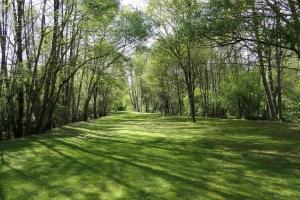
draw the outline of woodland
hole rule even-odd
[[[33,134],[37,134],[68,123],[102,117],[113,111],[128,110],[176,115],[190,115],[192,121],[196,122],[196,116],[222,118],[234,118],[254,120],[269,120],[292,121],[300,119],[300,84],[299,80],[300,36],[300,2],[295,0],[237,1],[212,0],[208,1],[185,0],[150,0],[145,11],[123,6],[118,1],[104,0],[18,0],[14,1],[2,0],[1,6],[0,36],[1,40],[0,113],[0,128],[3,138],[17,138]]]
[[[0,0],[0,166],[0,200],[15,199],[100,199],[107,200],[123,199],[160,200],[207,199],[300,200],[300,194],[300,0]]]

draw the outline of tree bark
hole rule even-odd
[[[19,83],[17,95],[18,108],[17,123],[17,129],[15,133],[15,138],[19,138],[23,136],[23,127],[24,107],[24,85],[22,76],[23,72],[23,55],[22,57],[23,51],[22,37],[23,31],[23,27],[24,7],[24,0],[17,0],[17,5],[16,22],[16,26],[15,30],[16,34],[16,44],[17,48],[16,53],[16,66],[18,75],[22,77],[19,78]]]
[[[264,62],[263,54],[262,49],[262,45],[260,37],[259,28],[259,19],[255,6],[255,2],[253,2],[252,10],[253,14],[253,25],[255,37],[257,42],[256,43],[256,49],[259,62],[260,72],[267,99],[267,101],[269,109],[270,119],[273,120],[277,119],[276,112],[276,110],[273,99],[273,95],[270,87],[267,80],[266,76],[266,72]]]

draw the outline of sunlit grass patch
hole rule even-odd
[[[56,129],[49,133],[20,140],[4,142],[0,144],[0,199],[104,199],[152,199],[168,199],[173,200],[192,199],[234,199],[283,199],[296,200],[300,199],[300,129],[298,125],[278,123],[212,119],[199,119],[197,124],[191,123],[188,117],[176,117],[153,114],[121,113],[97,120],[88,122],[82,122]]]

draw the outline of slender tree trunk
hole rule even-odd
[[[195,102],[194,93],[193,89],[189,86],[188,87],[188,95],[190,107],[190,114],[192,118],[192,121],[195,122],[196,122],[196,117]]]
[[[278,48],[276,48],[276,59],[277,75],[277,95],[278,101],[277,99],[278,107],[278,117],[282,122],[283,118],[283,114],[282,101],[282,89],[281,76],[282,72],[281,67],[281,57],[282,51]]]
[[[196,111],[195,106],[194,85],[195,80],[193,79],[195,78],[192,73],[193,67],[191,59],[191,45],[189,41],[187,43],[187,56],[188,54],[187,62],[187,66],[183,67],[183,68],[185,75],[186,82],[188,94],[189,101],[190,107],[190,114],[193,122],[196,122]]]
[[[282,81],[281,83],[282,75],[282,71],[281,66],[282,62],[282,58],[283,50],[278,47],[276,47],[276,60],[277,78],[277,100],[278,106],[277,104],[278,110],[278,117],[281,122],[284,118],[283,116],[282,99]],[[276,19],[275,17],[276,23],[276,27],[279,31],[281,28],[281,20],[280,16],[276,15]],[[278,35],[276,39],[278,43],[279,41],[280,43],[280,36]],[[279,1],[275,0],[276,7],[278,7],[278,2]],[[300,7],[300,1],[298,1],[299,9]],[[300,36],[298,36],[299,37],[300,39]],[[299,43],[300,45],[300,42]]]
[[[18,74],[21,75],[23,74],[23,55],[22,57],[23,51],[23,46],[22,42],[23,28],[24,7],[24,0],[16,0],[17,4],[16,23],[16,43],[17,47],[16,56],[17,60],[16,61],[16,65]],[[18,138],[23,136],[23,127],[24,107],[24,86],[23,79],[21,76],[19,83],[18,82],[19,85],[17,95],[18,108],[17,125],[17,129],[15,133],[15,137]]]
[[[41,108],[41,112],[38,118],[36,128],[35,128],[37,133],[44,131],[48,129],[52,122],[52,117],[50,112],[49,114],[49,108],[52,107],[51,103],[53,103],[53,93],[54,93],[56,77],[55,76],[57,72],[58,53],[58,49],[57,47],[58,43],[59,31],[59,0],[54,0],[53,29],[52,41],[49,64],[51,66],[47,66],[46,78],[45,83],[45,87],[44,91],[42,107]],[[46,115],[46,120],[45,118]]]
[[[76,105],[73,117],[73,122],[77,120],[78,120],[78,114],[80,102],[81,97],[81,93],[83,81],[84,74],[84,70],[83,70],[81,75],[80,82],[79,86],[77,99],[76,104]]]
[[[191,81],[191,72],[187,72],[186,74],[185,72],[186,84],[187,90],[189,102],[190,110],[190,115],[192,119],[193,122],[196,122],[196,114],[195,105],[194,88],[193,83]]]
[[[95,81],[94,83],[92,78],[91,81],[91,82],[89,86],[88,93],[85,100],[83,110],[83,120],[86,121],[88,120],[88,114],[90,101],[97,85],[100,78],[100,76],[99,75]]]
[[[98,118],[97,111],[97,100],[98,92],[98,88],[99,87],[95,88],[93,95],[93,109],[94,119],[97,119]]]
[[[272,92],[267,80],[266,76],[266,72],[264,62],[263,54],[262,49],[262,45],[260,37],[259,28],[259,18],[254,4],[256,3],[254,2],[252,7],[253,17],[253,24],[254,32],[256,39],[257,43],[257,47],[256,49],[259,62],[260,72],[267,99],[267,101],[270,113],[270,119],[272,120],[277,119],[275,106],[274,104]]]
[[[179,75],[177,72],[176,77],[176,81],[177,93],[178,101],[179,111],[179,115],[182,115],[182,103],[180,91],[179,79]]]

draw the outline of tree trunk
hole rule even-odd
[[[261,38],[260,40],[259,25],[259,19],[255,6],[255,2],[253,2],[252,10],[253,14],[253,24],[254,32],[257,43],[257,49],[256,49],[259,62],[260,72],[267,99],[267,101],[269,109],[270,119],[273,120],[277,119],[276,112],[276,110],[273,99],[273,95],[270,87],[267,80],[266,76],[266,72],[264,64],[264,60],[263,56]]]
[[[276,48],[276,59],[277,75],[277,94],[278,112],[278,116],[279,120],[283,121],[283,116],[282,99],[282,89],[281,76],[282,72],[281,67],[281,57],[282,51],[278,48]]]
[[[23,74],[23,55],[22,57],[23,51],[22,39],[23,27],[24,7],[24,0],[17,0],[17,7],[16,28],[16,47],[17,45],[16,56],[17,60],[16,61],[16,65],[17,71],[20,75]],[[15,138],[18,138],[23,136],[23,127],[24,107],[24,84],[22,78],[20,78],[19,83],[19,85],[17,95],[18,108],[17,125],[17,129],[15,133]]]
[[[97,100],[98,92],[98,88],[99,87],[95,88],[95,90],[93,94],[93,109],[94,119],[97,119],[98,118],[97,111]]]

